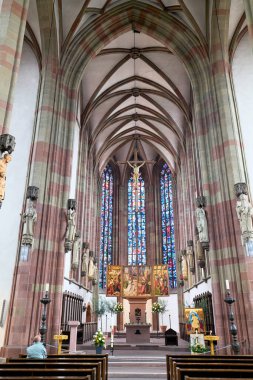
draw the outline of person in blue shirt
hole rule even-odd
[[[47,357],[47,352],[42,342],[41,344],[41,335],[36,335],[33,340],[33,344],[27,348],[27,358],[34,359],[43,359]]]

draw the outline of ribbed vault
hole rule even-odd
[[[210,69],[208,50],[210,42],[210,22],[212,11],[209,1],[157,0],[122,1],[116,0],[77,0],[73,3],[66,0],[54,1],[54,15],[58,31],[59,53],[62,69],[62,85],[80,92],[81,106],[81,115],[80,128],[89,138],[89,153],[94,159],[94,164],[101,171],[109,160],[118,161],[126,160],[131,154],[132,144],[135,135],[139,136],[143,156],[148,160],[155,160],[161,157],[170,164],[170,168],[174,171],[180,163],[180,156],[185,148],[185,139],[192,130],[192,107],[195,94],[205,87],[210,86],[207,73]],[[231,5],[229,28],[230,57],[232,58],[235,48],[245,32],[245,15],[242,11],[241,0]],[[34,3],[30,8],[31,15],[27,27],[26,40],[33,48],[41,65],[41,39],[39,33],[36,7]],[[67,106],[70,114],[76,111],[76,105],[70,101]],[[120,166],[123,178],[125,166]]]

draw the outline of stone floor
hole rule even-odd
[[[166,354],[180,353],[184,354],[189,353],[189,343],[179,339],[178,346],[165,346],[165,341],[164,337],[151,337],[150,343],[143,344],[126,344],[125,336],[119,333],[119,337],[115,336],[114,339],[114,347],[113,356],[110,350],[110,338],[106,339],[107,348],[103,351],[109,353],[109,379],[129,379],[131,380],[156,378],[166,380]],[[88,342],[83,345],[77,347],[78,350],[91,353],[95,351],[94,345],[90,342]]]

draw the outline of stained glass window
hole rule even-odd
[[[144,180],[140,172],[137,187],[133,177],[133,171],[128,182],[128,265],[146,265],[146,231],[145,208],[145,191]]]
[[[106,277],[107,265],[112,264],[112,231],[113,209],[113,175],[111,166],[107,165],[102,175],[102,194],[101,217],[101,227],[100,250],[100,262],[99,269],[100,273],[99,280],[99,284],[100,288],[106,288]]]
[[[174,217],[172,197],[172,175],[170,170],[167,164],[165,163],[162,168],[160,175],[160,182],[161,204],[161,211],[162,233],[162,252],[163,256],[162,259],[163,263],[168,265],[170,287],[173,288],[177,287],[176,262],[175,246],[174,231]]]

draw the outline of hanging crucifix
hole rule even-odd
[[[135,210],[137,213],[138,209],[138,196],[139,194],[138,189],[140,172],[140,168],[145,164],[152,164],[156,163],[156,161],[150,160],[145,161],[138,160],[138,155],[137,140],[136,143],[134,150],[134,160],[128,161],[117,161],[118,164],[128,164],[132,169],[133,167],[133,180],[135,195]]]

